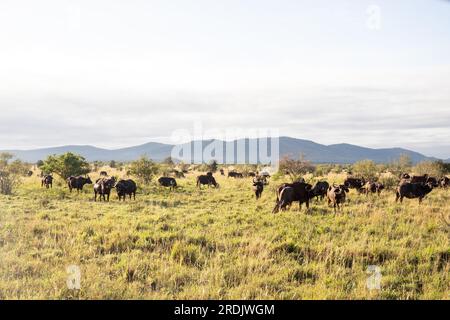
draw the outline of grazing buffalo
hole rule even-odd
[[[253,178],[253,190],[255,194],[257,201],[260,197],[261,198],[264,188],[264,183],[261,181],[255,178],[254,180]]]
[[[127,194],[128,195],[129,195],[131,201],[132,195],[135,201],[136,199],[137,184],[132,180],[130,179],[127,180],[121,180],[117,182],[115,187],[119,200],[119,202],[122,198],[124,202]]]
[[[365,184],[366,183],[364,178],[358,179],[360,178],[347,178],[344,182],[344,186],[348,187],[346,188],[358,189],[358,190],[362,188]]]
[[[171,172],[171,176],[172,175],[176,178],[185,178],[185,176],[183,172],[182,171],[174,170]]]
[[[41,180],[41,187],[45,187],[44,186],[48,189],[48,188],[52,188],[53,178],[53,176],[51,175],[44,175],[42,179]]]
[[[68,186],[71,193],[72,191],[72,189],[76,189],[78,193],[79,192],[83,190],[84,185],[88,184],[92,184],[92,180],[88,177],[86,178],[81,176],[77,176],[77,177],[72,176],[67,179]]]
[[[289,186],[284,186],[278,196],[278,199],[276,205],[273,210],[272,213],[277,213],[284,210],[294,202],[296,198],[294,188]]]
[[[335,214],[336,213],[336,209],[341,211],[341,205],[345,203],[346,199],[346,195],[349,191],[349,187],[345,185],[334,185],[329,187],[327,191],[328,205],[329,205],[333,204],[334,210]]]
[[[280,197],[281,193],[284,188],[289,187],[293,188],[294,192],[293,199],[292,201],[298,201],[299,203],[299,207],[300,211],[303,203],[305,203],[306,204],[306,208],[309,209],[309,201],[311,197],[311,193],[312,185],[302,182],[296,182],[292,183],[286,183],[279,186],[277,190],[277,205],[279,208]]]
[[[100,174],[100,176],[107,177],[108,175],[106,171],[101,171]]]
[[[177,187],[177,183],[175,179],[170,177],[161,177],[158,179],[158,183],[162,186],[164,187],[168,187],[172,190],[176,188]]]
[[[30,170],[27,172],[27,176],[30,177],[32,176],[34,172]]]
[[[318,199],[323,200],[327,193],[327,191],[329,187],[329,183],[325,181],[318,181],[314,186],[311,191],[311,197],[315,197]]]
[[[402,203],[404,198],[412,199],[417,198],[419,199],[419,203],[421,203],[424,197],[433,190],[433,184],[431,183],[425,184],[421,183],[417,183],[405,182],[398,186],[396,193],[396,203],[399,199],[401,204]]]
[[[380,183],[376,182],[367,182],[361,190],[363,190],[360,192],[367,194],[365,195],[369,195],[371,193],[377,193],[379,196],[384,188],[384,185]]]
[[[251,171],[247,173],[247,176],[251,177],[255,177],[258,175],[254,172]]]
[[[450,186],[450,179],[447,177],[442,177],[439,181],[439,186],[442,188],[448,188],[446,187]]]
[[[225,175],[224,169],[220,169],[220,173],[222,176],[226,176]]]
[[[113,177],[111,178],[102,178],[98,179],[94,185],[94,192],[95,198],[94,196],[94,201],[97,201],[97,195],[99,195],[100,202],[103,198],[103,201],[109,201],[112,188],[114,188],[116,181],[117,180]]]
[[[201,185],[208,185],[208,187],[215,186],[213,187],[218,188],[219,186],[212,174],[208,174],[206,175],[201,175],[197,177],[197,181],[196,183],[198,188],[201,188]]]
[[[239,178],[243,178],[243,174],[238,172],[233,171],[229,171],[231,172],[228,172],[228,177]]]

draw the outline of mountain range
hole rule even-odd
[[[279,143],[280,157],[286,156],[297,157],[301,155],[306,159],[314,163],[352,163],[366,159],[370,159],[378,163],[386,163],[397,159],[404,154],[408,155],[414,163],[426,160],[438,160],[435,158],[426,156],[420,153],[401,148],[390,148],[376,149],[341,143],[343,144],[323,145],[312,141],[286,137],[279,137]],[[153,142],[141,145],[111,150],[87,145],[70,145],[58,147],[46,148],[30,150],[5,150],[0,152],[8,152],[14,154],[16,158],[32,163],[45,159],[47,156],[55,154],[62,154],[69,151],[83,156],[89,161],[108,161],[112,160],[121,161],[130,161],[135,160],[141,156],[146,155],[150,158],[158,162],[170,156],[174,147],[182,148],[183,147],[191,148],[195,143],[191,143],[175,146],[175,145]],[[237,159],[237,146],[241,143],[245,143],[246,153],[251,144],[257,142],[257,140],[251,139],[243,139],[230,142],[226,142],[219,140],[205,140],[200,142],[203,150],[213,142],[228,146],[233,145],[235,149],[234,162],[237,163],[243,162]],[[450,158],[445,161],[449,162]]]

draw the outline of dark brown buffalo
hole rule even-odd
[[[426,184],[420,183],[415,183],[405,182],[398,186],[396,193],[396,203],[399,199],[401,204],[402,203],[404,198],[413,199],[417,198],[419,199],[419,203],[421,203],[424,197],[433,190],[433,185],[430,183]]]
[[[277,202],[272,212],[274,214],[284,210],[294,202],[296,197],[294,188],[289,186],[284,186],[278,196]]]
[[[107,177],[108,175],[106,171],[101,171],[100,174],[100,176]]]
[[[257,200],[261,198],[264,188],[264,184],[263,182],[258,180],[259,179],[254,178],[253,181],[253,190],[255,194]]]
[[[328,188],[327,193],[328,205],[332,204],[334,208],[334,212],[336,213],[336,209],[341,210],[341,205],[345,203],[346,199],[346,193],[350,192],[349,191],[349,188],[345,185],[333,185]]]
[[[101,201],[109,201],[110,199],[110,195],[112,188],[114,188],[116,181],[114,177],[110,178],[102,178],[98,179],[94,185],[94,192],[95,198],[94,196],[94,201],[97,201],[97,195],[99,195],[100,202]]]
[[[406,173],[403,173],[399,175],[400,180],[407,180],[411,179],[411,178],[410,174]]]
[[[289,187],[293,188],[294,195],[293,196],[293,202],[299,202],[299,207],[300,211],[303,203],[307,204],[306,205],[306,208],[309,209],[309,201],[311,198],[311,193],[312,185],[302,182],[295,182],[293,183],[285,183],[279,186],[277,190],[277,205],[279,208],[280,197],[281,193],[284,188]]]
[[[169,190],[173,190],[177,187],[177,183],[175,179],[171,177],[160,177],[158,180],[158,182],[161,186],[165,187],[169,187],[171,189]]]
[[[201,175],[197,177],[197,181],[196,183],[198,188],[201,188],[202,185],[208,185],[208,187],[215,186],[213,187],[218,188],[219,186],[215,179],[212,175],[212,172],[210,175],[209,173],[206,175]]]
[[[78,193],[79,192],[83,190],[84,185],[88,184],[92,184],[92,180],[88,177],[86,178],[81,176],[77,176],[77,177],[72,176],[67,179],[68,186],[71,193],[72,191],[72,189],[76,189]]]
[[[130,201],[133,195],[134,200],[136,200],[136,195],[137,187],[136,183],[133,180],[129,179],[127,180],[121,180],[117,182],[115,187],[119,200],[119,202],[122,198],[124,202],[127,194],[128,196],[129,194]]]
[[[220,169],[220,173],[223,177],[225,175],[224,170],[225,169]]]
[[[344,186],[351,189],[360,189],[364,186],[366,182],[364,178],[347,178],[344,182]]]
[[[233,171],[229,171],[231,172],[228,172],[228,177],[239,178],[243,178],[243,174],[238,172]]]
[[[41,187],[45,187],[44,186],[48,189],[48,188],[52,188],[53,178],[53,176],[51,175],[44,175],[42,179],[41,180]]]
[[[318,181],[314,186],[311,191],[311,196],[321,200],[323,200],[327,193],[327,191],[329,187],[329,183],[325,181]]]
[[[32,176],[34,172],[30,170],[27,172],[27,176],[30,177]]]

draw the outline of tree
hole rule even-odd
[[[399,158],[391,163],[389,167],[390,171],[395,175],[398,176],[403,173],[407,173],[411,170],[412,164],[411,158],[410,156],[406,154],[402,154]]]
[[[116,168],[117,164],[115,160],[111,160],[109,164],[110,168]]]
[[[8,153],[0,153],[0,193],[6,195],[12,194],[13,190],[16,186],[20,184],[21,180],[20,179],[20,173],[23,173],[23,169],[22,165],[23,164],[19,159],[13,162],[14,165],[11,165],[10,160],[13,159],[13,155]],[[17,168],[22,168],[21,171]]]
[[[352,170],[356,176],[363,177],[368,180],[375,180],[377,177],[377,173],[378,171],[377,166],[375,162],[371,160],[363,160],[357,162],[353,165]]]
[[[174,161],[173,161],[172,157],[168,156],[170,157],[165,158],[162,163],[168,165],[168,166],[172,166],[174,165]]]
[[[36,163],[37,168],[41,168],[44,164],[44,161],[40,160],[39,159]]]
[[[135,176],[143,182],[143,183],[148,184],[150,183],[153,177],[158,171],[158,167],[156,163],[155,163],[150,159],[143,155],[140,159],[135,161],[131,162],[130,166],[129,173]]]
[[[289,156],[285,156],[280,160],[279,165],[279,170],[285,174],[289,175],[292,181],[298,180],[301,176],[311,172],[315,172],[315,166],[311,164],[311,162],[304,159],[303,154],[298,160],[290,158]]]
[[[218,162],[216,160],[212,160],[208,163],[207,167],[209,172],[215,173],[218,169]]]
[[[58,156],[56,155],[48,156],[41,168],[42,171],[48,173],[54,173],[58,175],[65,180],[71,176],[84,175],[90,172],[90,167],[88,162],[82,156],[69,152]]]
[[[413,168],[413,172],[416,174],[421,175],[427,174],[431,176],[440,177],[446,174],[446,169],[445,164],[441,161],[424,161],[419,163]]]

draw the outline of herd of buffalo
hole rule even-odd
[[[335,212],[341,209],[341,205],[345,203],[350,189],[354,189],[363,195],[380,194],[385,187],[381,182],[367,181],[363,178],[348,177],[342,185],[330,184],[325,181],[320,181],[313,185],[306,183],[303,179],[292,183],[283,183],[276,190],[276,204],[273,213],[285,210],[295,202],[299,203],[300,210],[303,203],[309,208],[310,200],[314,198],[322,200],[327,197],[328,206],[333,206]],[[109,201],[111,192],[115,187],[119,200],[125,201],[127,195],[131,199],[136,197],[137,185],[132,179],[117,180],[113,177],[108,177],[107,173],[102,170],[100,178],[93,183],[90,177],[72,176],[67,179],[67,183],[70,193],[74,189],[80,192],[86,184],[93,184],[94,200]],[[404,173],[399,176],[399,182],[396,188],[396,201],[403,202],[403,198],[418,199],[420,204],[424,197],[437,187],[446,188],[450,185],[449,177],[436,178],[428,175],[414,176]],[[253,177],[252,186],[256,199],[260,198],[270,176],[266,173],[251,172],[244,175]],[[197,177],[196,184],[198,188],[205,186],[218,188],[219,186],[211,171]],[[177,180],[172,177],[160,177],[157,182],[164,187],[168,187],[172,190],[177,187]],[[42,187],[51,188],[53,184],[53,175],[43,175],[41,182]],[[230,170],[228,178],[243,178],[244,174]],[[222,168],[220,174],[225,175]]]

